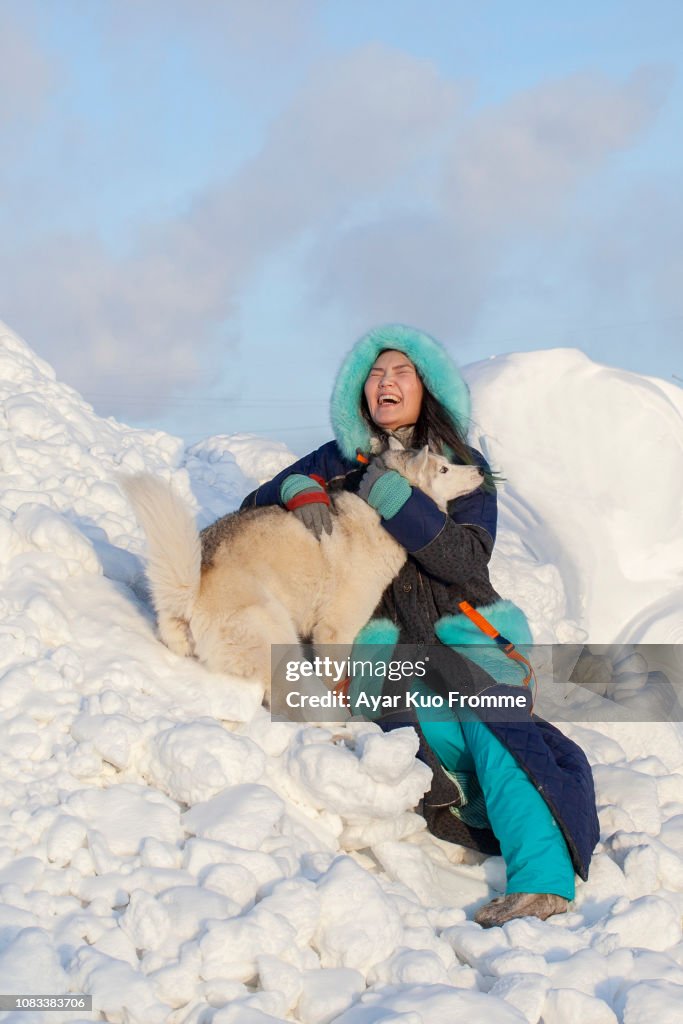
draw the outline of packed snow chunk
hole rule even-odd
[[[249,880],[245,881],[245,876],[239,875],[248,887],[248,893],[238,889],[239,895],[230,894],[234,899],[252,898],[257,890],[271,885],[275,881],[283,877],[283,869],[280,863],[270,854],[211,840],[192,838],[185,843],[183,861],[183,865],[190,874],[197,876],[203,884],[208,885],[209,876],[218,868],[237,866],[245,870]]]
[[[369,990],[360,997],[359,1001],[334,1020],[334,1024],[460,1024],[528,1024],[526,1018],[514,1007],[502,1000],[483,992],[471,992],[439,985],[419,986],[405,986],[386,986]]]
[[[681,941],[682,935],[680,911],[668,901],[660,897],[651,895],[642,897],[631,902],[623,898],[615,904],[612,912],[596,925],[598,933],[604,935],[615,934],[619,937],[620,945],[632,948],[645,948],[657,951],[664,951]]]
[[[678,814],[668,820],[663,824],[659,838],[669,847],[683,855],[683,814]]]
[[[676,984],[663,980],[642,981],[634,986],[627,992],[623,1013],[623,1024],[679,1024],[683,1016],[683,984]]]
[[[354,750],[329,744],[321,730],[301,729],[286,754],[287,770],[305,792],[309,800],[319,809],[327,809],[352,822],[368,817],[390,818],[416,806],[430,784],[431,772],[425,764],[415,759],[418,743],[415,731],[410,728],[373,736],[374,743],[370,744],[368,734],[361,736]],[[367,746],[367,760],[362,756]]]
[[[238,908],[234,911],[235,915],[251,908],[256,900],[256,895],[259,888],[258,882],[252,873],[239,864],[216,864],[209,867],[202,873],[201,880],[202,888],[229,897],[231,904]]]
[[[559,988],[551,991],[548,995],[543,1008],[543,1024],[575,1024],[578,1020],[587,1024],[618,1024],[617,1016],[611,1008],[600,998],[575,989]],[[646,1024],[640,1018],[636,1024]],[[657,1024],[664,1024],[664,1020],[660,1019]]]
[[[368,979],[371,983],[430,984],[450,984],[450,977],[442,960],[432,949],[402,949],[382,963],[375,966],[369,974]],[[448,951],[453,955],[448,946]]]
[[[411,726],[386,733],[366,733],[360,736],[356,743],[356,751],[363,769],[369,777],[380,783],[395,785],[409,775],[414,766],[414,762],[419,745],[417,734]]]
[[[437,851],[433,857],[429,848],[398,841],[375,842],[377,831],[370,822],[367,843],[391,880],[402,883],[410,889],[424,906],[431,908],[442,908],[447,904],[462,905],[485,891],[485,885],[475,881],[473,894],[467,891],[471,881],[456,870],[445,858],[440,862]],[[464,912],[459,910],[460,919],[464,919]]]
[[[57,603],[41,593],[34,593],[24,605],[24,623],[34,623],[35,631],[44,646],[57,647],[69,642],[72,638],[72,628]]]
[[[168,1019],[168,1007],[158,1001],[152,982],[127,963],[88,946],[83,946],[76,953],[70,965],[71,987],[81,992],[92,995],[93,1006],[112,1024],[165,1024]]]
[[[8,430],[17,437],[26,438],[36,442],[48,439],[55,433],[55,421],[54,414],[41,398],[42,396],[27,394],[26,393],[5,399],[4,408]]]
[[[567,959],[559,960],[549,964],[549,973],[553,988],[578,990],[592,996],[599,990],[605,990],[610,974],[610,964],[608,957],[592,948],[583,948]],[[629,951],[623,951],[631,958],[624,973],[627,977],[632,966],[632,956]],[[592,933],[586,931],[586,939],[592,938]]]
[[[210,1018],[212,1024],[290,1024],[290,1022],[281,1017],[276,1017],[252,1005],[247,1005],[246,1001],[240,1000],[228,1004],[215,1011]],[[252,1002],[265,994],[258,994],[248,1000]]]
[[[40,888],[45,871],[44,861],[37,857],[27,856],[14,859],[10,859],[0,870],[0,886],[15,886],[24,893]]]
[[[26,549],[26,545],[18,532],[8,518],[4,514],[0,516],[0,566],[7,566],[15,556],[20,554]],[[2,444],[0,444],[0,468],[2,465]]]
[[[186,831],[193,835],[241,846],[247,849],[258,850],[264,840],[280,826],[285,810],[285,804],[274,792],[265,786],[254,784],[244,784],[230,787],[211,799],[198,804],[181,816]]]
[[[519,1011],[529,1024],[538,1024],[550,986],[548,979],[542,975],[529,973],[527,974],[511,974],[503,976],[489,990],[489,994],[504,1000]]]
[[[42,928],[30,927],[22,930],[7,944],[0,954],[0,991],[7,993],[49,994],[62,994],[68,992],[72,987],[66,974],[62,968],[57,950],[51,936]]]
[[[0,320],[0,376],[4,382],[11,383],[34,382],[42,377],[42,383],[47,389],[56,379],[56,374],[53,368],[45,361],[32,351],[26,341],[8,327],[4,322]]]
[[[216,435],[200,442],[187,449],[189,471],[191,466],[190,458],[205,461],[221,473],[225,464],[232,467],[230,478],[234,476],[235,463],[243,476],[260,484],[271,479],[283,469],[292,465],[296,457],[283,442],[272,440],[248,433],[237,433],[229,435]],[[239,497],[243,496],[243,490]]]
[[[284,917],[296,930],[296,941],[299,946],[304,947],[310,943],[319,923],[321,912],[321,902],[320,895],[314,883],[302,878],[280,880],[273,888],[270,894],[261,901],[259,906]]]
[[[324,968],[316,971],[311,970],[303,972],[302,985],[302,993],[297,1006],[297,1015],[303,1024],[329,1024],[355,1001],[365,989],[365,983],[362,975],[356,970],[345,968]]]
[[[92,744],[92,748],[102,759],[120,770],[128,766],[135,746],[143,738],[143,732],[140,726],[125,715],[114,714],[102,715],[84,713],[75,719],[71,728],[71,734],[78,743],[88,742]]]
[[[646,728],[642,721],[628,722],[608,722],[600,722],[600,734],[604,739],[611,738],[619,743],[628,759],[647,758],[656,750],[658,757],[671,773],[683,768],[683,733],[678,722],[648,721]],[[625,788],[619,785],[619,779],[615,778],[615,802],[619,803],[628,792],[627,783]],[[628,773],[630,769],[621,767],[622,772]],[[601,759],[594,758],[599,763]]]
[[[248,913],[227,921],[209,921],[206,932],[199,943],[202,956],[201,975],[203,979],[222,978],[246,983],[252,981],[257,973],[257,957],[267,953],[280,957],[296,946],[296,932],[293,926],[280,915],[272,913],[264,908],[257,906]]]
[[[321,902],[321,919],[314,943],[321,956],[322,967],[350,967],[366,972],[374,965],[386,959],[400,943],[403,931],[399,913],[393,900],[384,893],[376,879],[357,865],[351,858],[343,856],[336,859],[317,884]]]
[[[268,954],[264,954],[257,957],[257,966],[261,990],[277,992],[282,998],[283,1012],[288,1013],[295,1007],[300,997],[303,985],[302,972],[295,966],[278,957]]]
[[[626,893],[631,900],[652,894],[659,886],[659,859],[654,848],[648,844],[639,846],[630,850],[624,859],[623,869],[626,880]],[[670,889],[675,889],[676,876],[666,880]],[[677,860],[680,866],[679,879],[683,876],[683,863],[673,854],[673,859]]]
[[[61,813],[52,824],[45,835],[47,859],[58,866],[63,867],[70,863],[71,859],[76,851],[85,845],[87,834],[87,827],[84,821],[71,815]]]
[[[101,834],[113,854],[117,856],[131,856],[137,853],[143,840],[150,836],[162,841],[174,843],[182,838],[179,807],[163,795],[147,787],[132,783],[123,783],[106,789],[81,789],[71,794],[64,803],[68,812],[85,820],[88,824],[89,837],[95,832]]]
[[[544,956],[547,962],[563,960],[587,946],[590,937],[584,932],[579,933],[559,925],[560,917],[554,918],[557,924],[552,926],[536,918],[529,917],[512,920],[506,924],[505,931],[511,946],[531,950]]]
[[[531,974],[548,975],[548,966],[543,956],[520,948],[511,948],[492,958],[488,966],[488,973],[500,978],[510,975]]]
[[[406,811],[390,819],[368,819],[344,825],[339,837],[339,844],[342,849],[347,851],[362,850],[371,846],[374,853],[378,844],[401,840],[426,830],[426,821],[418,812]]]
[[[144,951],[154,949],[163,944],[171,926],[171,920],[167,911],[161,903],[150,894],[142,890],[134,890],[130,895],[129,903],[118,922],[119,926],[136,948]]]
[[[14,521],[15,528],[27,544],[40,551],[50,553],[64,561],[69,575],[90,574],[101,574],[101,566],[91,542],[64,516],[41,504],[28,503],[21,505],[17,512]]]
[[[655,835],[660,831],[661,822],[656,781],[653,777],[637,771],[630,767],[618,767],[610,765],[598,765],[593,767],[598,805],[613,804],[623,808],[633,821],[638,823],[639,829]]]
[[[143,773],[155,785],[174,799],[190,806],[208,800],[227,787],[246,782],[253,782],[262,777],[266,757],[253,741],[230,733],[214,722],[190,722],[176,725],[159,733],[150,744],[149,758],[144,762]]]
[[[605,854],[597,854],[592,858],[588,880],[578,886],[574,906],[583,913],[585,923],[592,924],[605,914],[612,905],[626,894],[627,883],[623,872],[615,861]]]
[[[10,944],[22,930],[38,926],[39,922],[35,915],[16,906],[5,903],[0,903],[0,932],[3,948],[7,948]]]
[[[178,868],[182,865],[183,851],[177,846],[148,837],[142,843],[140,849],[140,862],[142,866],[156,868]]]
[[[468,921],[460,925],[455,925],[444,930],[441,936],[451,946],[461,962],[479,970],[483,973],[491,973],[488,968],[489,963],[496,957],[509,950],[509,942],[505,932],[500,928],[483,929],[476,923]]]
[[[240,914],[241,908],[237,902],[226,895],[206,889],[188,885],[182,885],[170,888],[160,893],[157,899],[169,922],[168,942],[176,948],[188,940],[195,938],[209,920],[213,919],[224,920]],[[161,936],[159,942],[160,946],[162,942]]]
[[[196,688],[206,703],[208,714],[215,720],[233,723],[247,723],[257,714],[262,711],[263,689],[262,683],[254,680],[243,679],[236,676],[222,675],[206,672],[197,680]]]
[[[175,1008],[187,1005],[196,997],[200,983],[199,974],[199,969],[201,962],[201,954],[196,944],[188,944],[183,950],[178,960],[156,970],[150,972],[148,976],[156,995],[159,1000]]]

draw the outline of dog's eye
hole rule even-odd
[[[445,466],[441,466],[439,470],[440,473],[447,473],[449,470],[449,468]]]

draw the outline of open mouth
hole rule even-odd
[[[378,406],[389,405],[393,405],[398,404],[400,400],[397,396],[384,394],[379,397],[378,402]]]

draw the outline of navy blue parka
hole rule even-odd
[[[398,626],[401,643],[439,644],[433,627],[441,617],[456,612],[458,601],[465,599],[475,606],[489,605],[499,599],[489,580],[488,563],[496,536],[497,506],[495,490],[481,488],[450,503],[446,514],[424,493],[414,487],[411,496],[397,515],[381,524],[409,552],[407,561],[382,598],[375,615],[392,620]],[[402,325],[389,325],[367,333],[349,353],[337,377],[332,399],[332,418],[336,439],[309,453],[246,497],[242,508],[280,503],[280,485],[290,473],[314,474],[324,480],[328,490],[357,490],[366,466],[357,456],[369,456],[373,447],[373,436],[360,411],[360,398],[369,371],[380,352],[389,348],[405,352],[415,365],[424,384],[466,434],[469,423],[469,392],[455,365],[436,341],[423,333]],[[521,721],[487,723],[525,771],[547,803],[565,836],[577,872],[584,880],[599,833],[592,774],[584,752],[552,725],[534,716]],[[458,802],[458,792],[440,768],[419,729],[422,755],[436,773],[432,789],[439,807]],[[472,829],[459,822],[458,841],[486,852],[497,852],[497,843],[489,830]],[[433,832],[441,834],[438,822],[447,822],[449,830],[453,830],[453,815],[425,814]],[[447,649],[452,658],[449,670],[458,680],[465,659]],[[472,462],[488,469],[485,459],[475,448],[467,449]]]

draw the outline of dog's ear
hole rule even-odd
[[[429,456],[429,448],[426,444],[416,456],[415,456],[413,461],[415,470],[419,472],[426,467]]]
[[[404,446],[399,439],[394,436],[390,434],[388,437],[388,444],[389,450],[398,450],[403,451],[405,450]]]

